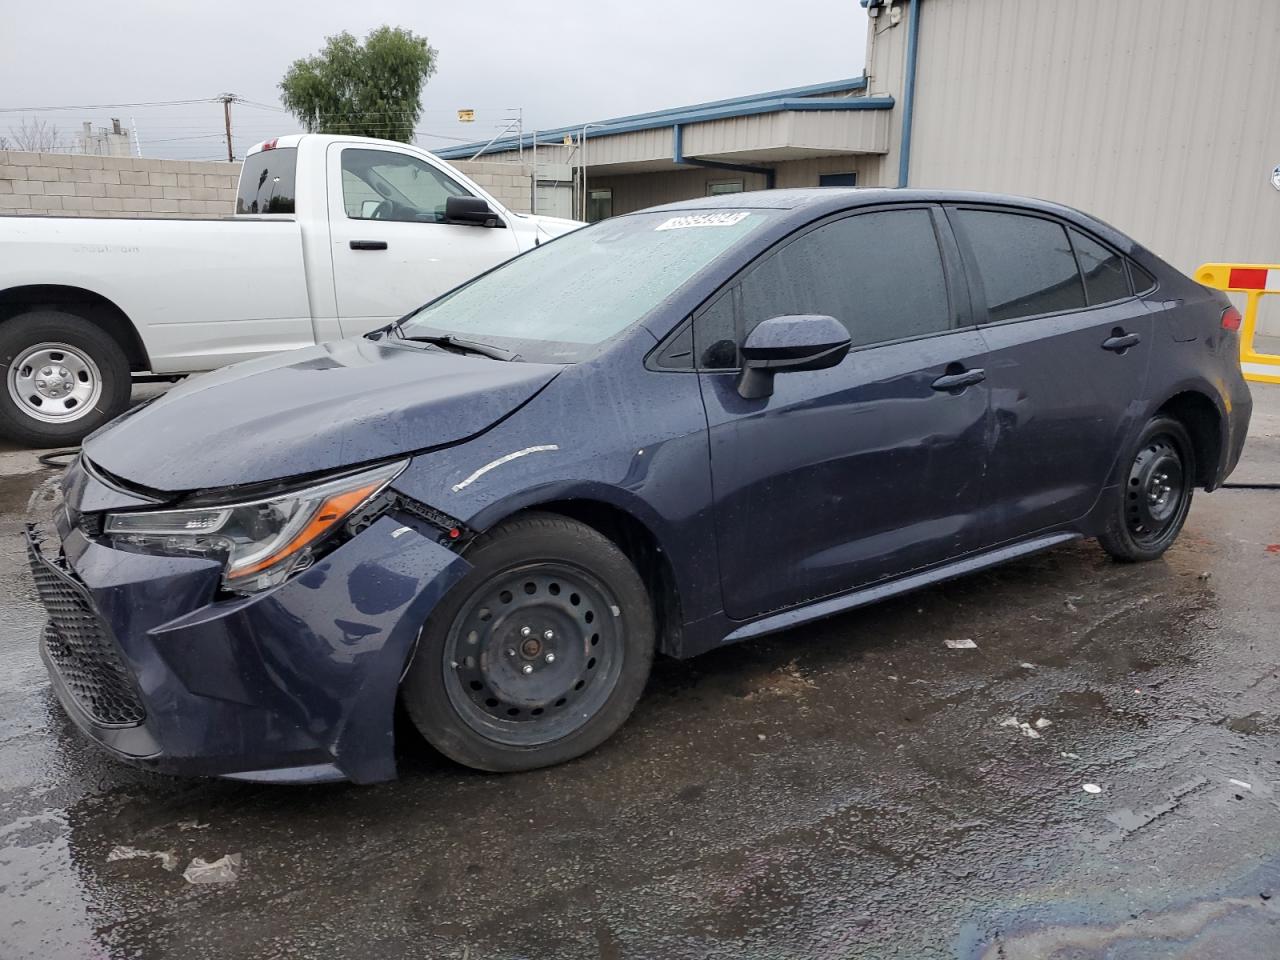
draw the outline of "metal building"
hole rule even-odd
[[[1071,0],[860,0],[870,13],[865,76],[540,132],[537,160],[571,165],[578,187],[578,213],[593,219],[675,199],[768,186],[848,185],[953,187],[1017,193],[1057,200],[1089,211],[1136,237],[1186,272],[1207,260],[1280,262],[1280,0]],[[517,145],[513,138],[493,144],[485,158],[512,156]],[[437,151],[444,157],[469,158],[482,143]],[[525,137],[526,162],[534,142]]]

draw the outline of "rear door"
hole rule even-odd
[[[694,348],[708,421],[723,604],[730,617],[742,619],[850,589],[962,554],[976,542],[988,419],[982,340],[967,320],[967,298],[955,296],[960,271],[951,246],[940,247],[941,212],[925,206],[887,208],[831,220],[786,240],[754,265],[694,319]],[[778,373],[772,397],[746,400],[738,394],[738,350],[748,332],[766,318],[788,314],[827,314],[848,327],[854,346],[841,364],[827,370]],[[967,371],[974,383],[947,388],[945,378]]]
[[[1087,513],[1102,490],[1145,394],[1154,323],[1144,303],[1134,295],[1125,257],[1071,224],[1021,211],[960,206],[947,209],[965,263],[980,332],[988,350],[987,372],[994,422],[984,537],[991,545],[1077,519]]]
[[[449,196],[473,196],[465,186],[415,154],[389,147],[337,143],[328,148],[329,222],[336,301],[344,335],[359,333],[394,319],[519,252],[514,232],[504,224],[495,228],[444,223],[445,204]]]

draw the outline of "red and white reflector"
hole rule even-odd
[[[1252,290],[1265,290],[1280,291],[1280,269],[1271,269],[1255,267],[1231,267],[1229,275],[1228,286],[1233,289]]]

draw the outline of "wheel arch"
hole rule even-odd
[[[1223,452],[1227,443],[1225,414],[1206,392],[1194,388],[1179,391],[1160,404],[1154,414],[1171,416],[1182,424],[1191,437],[1196,465],[1195,484],[1211,491],[1219,485]]]
[[[135,325],[119,306],[107,297],[88,289],[69,285],[51,284],[35,284],[8,288],[0,293],[0,323],[34,309],[62,309],[75,314],[96,325],[115,339],[125,353],[132,371],[137,372],[150,370],[150,362],[145,346]]]
[[[678,656],[682,640],[683,612],[678,581],[669,554],[651,523],[642,518],[638,512],[596,492],[586,495],[558,492],[543,499],[523,501],[503,511],[486,510],[479,528],[486,529],[506,520],[531,512],[553,513],[580,522],[602,534],[624,553],[640,573],[651,602],[655,620],[658,652]]]

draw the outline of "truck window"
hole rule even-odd
[[[444,220],[446,200],[451,196],[471,196],[470,192],[431,165],[413,156],[388,151],[347,148],[341,154],[342,185],[345,210],[348,218],[437,223]]]
[[[297,158],[297,148],[277,148],[252,154],[245,159],[240,177],[235,214],[295,214],[295,181]]]

